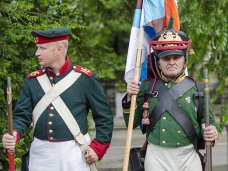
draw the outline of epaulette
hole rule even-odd
[[[74,71],[79,72],[87,76],[88,77],[90,77],[92,74],[92,72],[88,69],[79,65],[74,65],[76,66],[73,66]]]
[[[35,71],[29,74],[28,73],[28,78],[32,78],[40,76],[44,74],[45,74],[45,69],[42,69]]]

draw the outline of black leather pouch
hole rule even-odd
[[[21,159],[22,160],[21,171],[29,171],[29,151],[26,151],[26,152],[22,154]]]
[[[144,171],[144,162],[145,158],[146,150],[142,150],[142,148],[140,147],[133,147],[135,148],[131,148],[130,153],[130,160],[129,158],[130,166],[132,171]]]

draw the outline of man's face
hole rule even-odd
[[[158,62],[158,66],[161,70],[165,77],[166,76],[168,79],[172,79],[180,75],[182,72],[186,62],[185,61],[184,56],[176,56],[172,55],[174,56],[169,56],[161,58]]]
[[[54,42],[50,43],[40,44],[35,45],[37,46],[37,50],[35,54],[35,55],[37,58],[40,65],[46,67],[51,67],[53,63],[55,63],[58,59],[56,55],[57,53],[57,44]]]

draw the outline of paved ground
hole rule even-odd
[[[111,145],[103,159],[103,160],[98,162],[97,164],[99,171],[122,171],[123,160],[124,156],[125,145],[126,141],[127,129],[123,127],[122,123],[115,124],[115,128],[113,133],[113,137]],[[220,136],[218,141],[213,149],[212,153],[213,155],[213,171],[228,171],[227,164],[227,153],[228,155],[227,148],[227,134],[225,130],[224,130],[222,134]],[[141,134],[140,130],[136,128],[133,132],[132,142],[132,146],[140,146],[144,143],[145,139],[145,136]],[[91,136],[93,137],[95,132],[91,132]]]

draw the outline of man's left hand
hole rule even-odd
[[[205,127],[205,124],[202,124],[202,128],[204,129],[204,140],[208,142],[211,142],[217,139],[218,137],[218,132],[215,126],[211,125],[207,127]]]
[[[83,155],[85,159],[88,164],[91,164],[97,161],[99,158],[98,156],[91,147],[87,146],[83,151]]]

